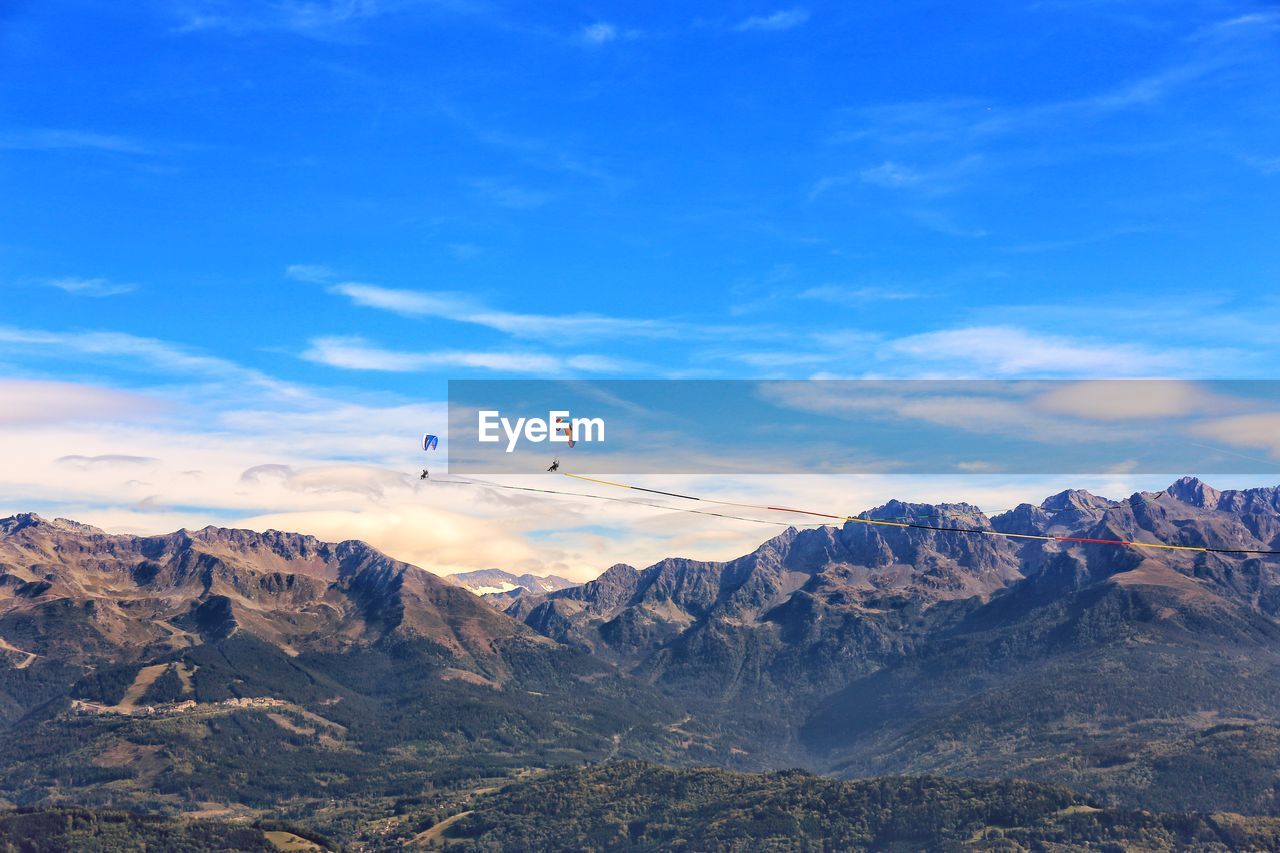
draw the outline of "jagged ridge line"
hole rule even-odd
[[[1216,553],[1232,553],[1262,555],[1280,555],[1279,550],[1215,548],[1206,546],[1183,546],[1164,543],[1153,543],[1113,539],[1102,539],[1014,533],[976,528],[945,527],[887,520],[835,515],[794,508],[724,502],[713,499],[682,495],[592,478],[561,471],[562,475],[573,478],[622,488],[653,492],[702,502],[746,507],[768,511],[787,512],[863,524],[970,534],[994,535],[1010,538],[1112,545],[1146,548]]]

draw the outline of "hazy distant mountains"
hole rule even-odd
[[[445,582],[465,588],[495,605],[505,607],[510,601],[527,593],[542,594],[576,586],[576,582],[554,575],[538,576],[530,574],[517,575],[495,568],[460,573],[444,576]]]
[[[428,826],[482,777],[623,758],[750,769],[802,766],[842,777],[923,774],[1061,782],[1113,806],[1280,814],[1280,558],[1060,542],[859,524],[788,531],[727,563],[670,558],[643,569],[615,565],[590,583],[546,591],[529,589],[533,580],[494,570],[445,581],[356,542],[324,543],[302,535],[209,528],[151,537],[115,536],[75,522],[20,515],[0,521],[0,795],[13,803],[114,804],[182,812],[211,802],[249,816],[323,815],[324,830],[351,839],[391,816]],[[1186,477],[1163,492],[1114,501],[1072,490],[989,519],[969,504],[916,505],[890,502],[865,518],[921,517],[940,527],[1280,551],[1280,488],[1220,492]],[[516,595],[503,613],[457,583],[500,595]]]

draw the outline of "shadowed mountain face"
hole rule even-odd
[[[523,596],[506,611],[549,637],[589,650],[651,680],[676,687],[685,685],[714,697],[776,709],[838,685],[908,652],[940,621],[951,620],[1022,577],[1017,552],[1000,537],[851,523],[842,527],[786,531],[748,555],[722,564],[670,558],[640,571],[620,564],[580,587],[540,596]],[[964,524],[990,530],[990,523],[968,505],[927,506],[894,502],[867,515],[873,517],[954,515]]]
[[[1170,808],[1236,806],[1274,811],[1280,713],[1280,557],[1009,538],[849,522],[842,527],[786,532],[748,556],[722,564],[670,559],[643,570],[617,565],[582,587],[516,601],[507,611],[548,636],[593,651],[652,681],[704,714],[733,719],[752,735],[738,745],[742,751],[788,748],[812,766],[851,775],[932,772],[1043,777]],[[1164,491],[1115,502],[1073,490],[989,519],[968,505],[921,506],[894,502],[863,515],[868,519],[915,517],[930,525],[1014,533],[1280,551],[1280,488],[1221,493],[1190,477]],[[1182,772],[1212,759],[1240,778],[1219,784],[1188,786]],[[799,742],[790,742],[778,719],[798,721]]]
[[[473,775],[507,765],[551,765],[616,755],[665,757],[666,723],[679,718],[675,709],[609,667],[537,634],[464,590],[358,542],[331,544],[294,534],[211,528],[156,537],[116,536],[75,522],[20,515],[0,521],[0,790],[12,802],[67,801],[151,806],[170,800],[268,804],[291,798],[397,796],[441,778]]]
[[[676,677],[677,650],[701,634],[744,630],[787,646],[832,642],[833,619],[846,629],[854,623],[890,625],[900,647],[935,631],[942,612],[947,620],[1007,594],[1026,607],[1038,596],[1053,599],[1103,581],[1127,587],[1159,588],[1183,604],[1213,605],[1249,623],[1255,615],[1277,616],[1277,566],[1275,558],[1058,542],[849,522],[841,528],[790,529],[746,556],[722,564],[670,558],[643,570],[617,564],[593,581],[571,589],[523,597],[506,611],[554,639],[574,644],[660,677]],[[1136,495],[1126,502],[1112,501],[1078,491],[1065,492],[990,519],[966,504],[923,505],[892,502],[860,516],[868,520],[919,519],[929,525],[981,531],[1263,550],[1280,547],[1280,488],[1220,493],[1190,477],[1155,495]],[[919,615],[902,624],[902,610]]]
[[[518,639],[528,642],[531,635],[464,592],[423,571],[389,558],[361,542],[326,543],[298,534],[208,528],[153,537],[116,536],[64,519],[48,521],[32,514],[0,520],[0,637],[27,652],[64,661],[107,658],[126,660],[228,637],[244,629],[293,656],[301,650],[333,652],[395,636],[429,639],[462,662],[493,658],[496,643]]]
[[[922,644],[911,655],[847,685],[820,703],[802,728],[802,737],[828,768],[850,775],[938,770],[969,775],[1016,775],[1057,781],[1143,805],[1276,812],[1280,702],[1279,557],[1011,539],[1025,576]],[[1039,508],[1024,506],[992,520],[998,529],[1016,532],[1261,550],[1280,550],[1280,488],[1220,493],[1197,480],[1184,478],[1159,495],[1137,495],[1119,505],[1076,492],[1055,496]]]

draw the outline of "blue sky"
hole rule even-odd
[[[0,247],[0,369],[7,378],[9,453],[48,457],[150,456],[132,445],[225,447],[226,459],[192,462],[190,471],[260,464],[398,466],[392,439],[438,413],[447,378],[1131,377],[1274,378],[1280,347],[1280,16],[1272,3],[1133,0],[967,4],[563,4],[393,0],[334,2],[48,2],[7,3],[0,17]],[[344,508],[291,505],[289,495],[231,498],[248,487],[119,495],[118,462],[103,461],[101,486],[83,493],[20,464],[3,485],[13,507],[56,506],[128,527]],[[100,445],[76,445],[89,423]],[[173,477],[182,465],[156,450]]]

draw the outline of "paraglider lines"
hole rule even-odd
[[[454,479],[446,480],[435,479],[433,483],[472,485],[490,488],[541,493],[583,498],[649,507],[668,511],[689,513],[776,526],[789,527],[788,523],[708,511],[677,507],[633,499],[619,498],[553,489],[545,489],[461,478],[456,475]],[[653,490],[636,489],[644,492]]]
[[[795,508],[736,503],[654,490],[636,486],[587,477],[566,472],[560,472],[566,477],[627,489],[650,492],[707,503],[797,514],[855,523],[968,534],[976,534],[1016,539],[1122,546],[1141,548],[1214,553],[1263,555],[1280,555],[1280,550],[1217,548],[1205,546],[1191,546],[1123,540],[1017,533],[977,528],[948,527],[890,520],[836,515]]]

